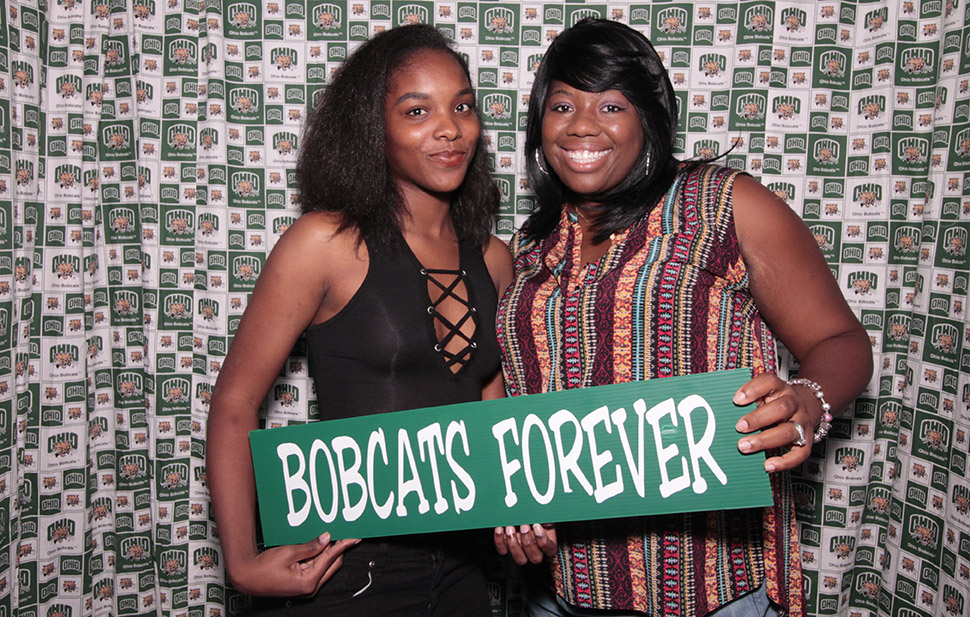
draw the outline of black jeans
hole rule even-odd
[[[491,615],[489,600],[482,564],[484,552],[479,543],[469,543],[470,534],[432,534],[434,535],[365,540],[345,553],[342,567],[325,583],[314,598],[254,598],[251,614],[260,617],[365,617],[369,616],[432,617],[487,617]]]

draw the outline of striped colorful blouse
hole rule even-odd
[[[611,248],[597,263],[581,264],[582,231],[573,214],[564,212],[557,231],[538,243],[519,233],[512,239],[516,277],[500,303],[497,333],[501,344],[507,389],[512,396],[744,367],[756,373],[775,370],[774,339],[754,305],[735,230],[731,197],[736,172],[710,164],[680,174],[661,202],[643,221],[613,238]],[[661,615],[703,615],[765,583],[770,597],[796,615],[803,614],[802,582],[794,514],[787,474],[772,474],[775,507],[562,524],[558,526],[559,552],[550,565],[557,594],[578,607],[639,611]]]

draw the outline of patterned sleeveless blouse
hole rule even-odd
[[[574,215],[563,212],[558,229],[539,242],[518,234],[512,239],[516,277],[500,303],[497,332],[502,349],[507,389],[512,396],[746,367],[754,374],[775,370],[775,342],[755,306],[735,231],[731,195],[736,172],[715,165],[703,165],[680,173],[670,190],[644,220],[612,239],[612,247],[598,262],[584,266],[581,261],[582,231]],[[550,567],[556,592],[572,605],[587,608],[643,611],[650,614],[703,615],[765,583],[770,598],[796,615],[804,614],[803,594],[795,518],[788,473],[771,475],[774,507],[558,524],[559,550]]]

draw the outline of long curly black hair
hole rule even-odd
[[[420,24],[394,28],[378,34],[363,44],[347,59],[308,116],[296,168],[296,176],[303,212],[319,211],[338,212],[342,215],[341,231],[356,228],[361,239],[377,246],[392,247],[405,206],[396,188],[385,154],[385,102],[391,77],[417,52],[431,50],[447,53],[459,63],[467,76],[469,72],[466,60],[454,50],[448,40],[432,26]],[[451,216],[458,237],[479,246],[486,245],[498,207],[499,193],[489,172],[484,140],[481,136],[462,185],[452,195]]]

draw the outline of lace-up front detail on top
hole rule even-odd
[[[469,361],[477,345],[474,338],[478,330],[474,317],[477,311],[468,298],[469,291],[464,283],[467,273],[463,270],[421,268],[420,272],[428,280],[428,289],[432,304],[426,309],[433,320],[434,329],[438,341],[433,348],[440,353],[448,369],[457,374]],[[443,313],[443,309],[456,318],[455,322]],[[434,289],[440,292],[435,299]],[[461,292],[467,297],[462,297]]]

